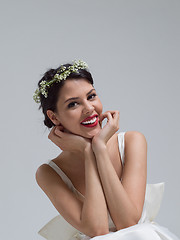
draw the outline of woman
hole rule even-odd
[[[61,65],[59,68],[49,70],[39,82],[38,87],[34,95],[34,100],[39,103],[45,117],[44,123],[47,127],[52,128],[48,137],[56,145],[62,150],[61,154],[47,164],[40,165],[36,173],[36,179],[38,184],[64,219],[80,232],[84,234],[82,237],[107,239],[122,239],[122,232],[125,239],[136,239],[140,237],[144,239],[167,239],[167,234],[174,239],[178,239],[173,234],[159,226],[151,224],[147,225],[139,224],[142,217],[146,188],[147,164],[147,143],[143,134],[136,131],[121,132],[117,133],[119,126],[119,111],[112,111],[102,112],[102,104],[93,85],[93,80],[91,75],[87,68],[87,64],[80,60],[70,64]],[[106,118],[107,122],[102,128],[102,121]],[[156,232],[155,228],[158,228],[160,235]],[[142,226],[140,230],[138,226]]]

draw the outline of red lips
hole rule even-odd
[[[85,121],[91,120],[92,118],[97,117],[99,116],[96,114],[93,115],[88,117],[84,119],[81,123]]]

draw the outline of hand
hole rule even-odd
[[[49,139],[62,150],[64,151],[75,152],[79,152],[83,153],[86,148],[87,147],[91,146],[91,142],[90,139],[85,138],[74,134],[69,132],[62,126],[54,126],[51,130],[48,136]]]
[[[100,124],[106,118],[107,118],[107,122],[105,126],[93,137],[92,141],[92,145],[93,151],[98,149],[99,146],[105,146],[110,138],[119,130],[119,111],[106,111],[105,113],[100,116]]]

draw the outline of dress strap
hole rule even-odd
[[[50,166],[56,171],[58,175],[60,175],[63,181],[67,183],[66,184],[70,187],[72,184],[72,183],[65,173],[61,170],[53,160],[52,159],[49,163]]]
[[[52,159],[48,164],[51,166],[62,179],[67,185],[71,191],[72,190],[75,194],[82,195],[80,196],[84,198],[84,196],[76,189],[71,181],[67,176]]]
[[[118,138],[119,148],[121,159],[122,165],[124,165],[124,155],[125,141],[125,133],[127,132],[119,132],[118,134]]]

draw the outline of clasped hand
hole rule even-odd
[[[101,122],[105,119],[107,119],[107,122],[103,128],[92,138],[92,148],[94,152],[100,148],[101,147],[106,146],[106,145],[109,140],[119,129],[119,111],[106,111],[105,113],[100,116],[100,122],[103,123]]]
[[[62,150],[64,151],[75,152],[83,153],[86,148],[86,147],[91,146],[91,140],[78,135],[70,133],[69,132],[65,130],[63,126],[54,126],[50,132],[48,136],[49,139]]]
[[[54,126],[51,130],[48,136],[49,139],[62,150],[64,151],[77,152],[83,153],[86,148],[91,147],[94,152],[98,150],[98,148],[102,146],[106,146],[107,143],[112,136],[118,131],[119,127],[119,111],[106,111],[106,112],[100,115],[99,120],[100,126],[102,125],[102,121],[107,118],[107,122],[103,128],[91,139],[86,138],[66,131],[63,126]]]

